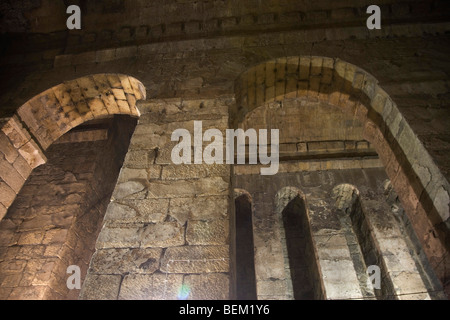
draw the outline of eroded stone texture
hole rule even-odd
[[[48,163],[34,170],[6,216],[0,223],[0,258],[1,264],[0,285],[6,289],[1,299],[77,299],[80,290],[69,291],[66,284],[67,276],[67,268],[71,265],[77,265],[81,268],[80,281],[84,280],[105,210],[121,165],[120,153],[123,159],[133,122],[126,119],[112,119],[104,122],[111,139],[80,142],[61,141],[47,150]],[[121,130],[113,128],[121,122]],[[91,291],[97,294],[103,291],[100,287],[99,291]],[[107,160],[103,159],[104,155],[109,155]]]
[[[83,288],[80,295],[80,299],[89,300],[113,300],[117,299],[120,285],[122,280],[120,275],[102,275],[88,274],[83,284]]]
[[[113,249],[97,250],[91,261],[91,272],[95,274],[113,274],[136,273],[152,274],[154,272],[159,268],[159,262],[162,251],[161,249],[155,249]]]
[[[448,284],[449,174],[448,104],[449,6],[447,1],[406,1],[387,0],[380,3],[383,19],[382,30],[366,30],[367,5],[357,1],[259,1],[245,6],[241,1],[206,1],[147,2],[131,1],[92,1],[83,3],[83,29],[67,33],[65,7],[60,1],[9,1],[2,6],[2,32],[8,40],[1,58],[1,101],[0,120],[0,217],[4,216],[33,168],[45,162],[41,148],[45,149],[62,133],[83,121],[118,113],[141,116],[114,195],[97,248],[143,249],[142,245],[170,251],[164,244],[191,248],[190,243],[208,243],[212,237],[208,231],[210,226],[221,235],[214,242],[228,245],[221,222],[228,219],[229,166],[172,166],[171,151],[176,142],[170,142],[170,133],[177,128],[192,129],[194,120],[204,120],[204,128],[246,127],[282,129],[280,151],[283,161],[280,167],[285,186],[302,187],[309,198],[311,229],[317,242],[319,259],[327,261],[352,259],[360,288],[364,292],[355,241],[341,212],[345,201],[335,206],[328,191],[340,183],[354,183],[363,194],[374,196],[359,186],[378,187],[379,181],[367,172],[384,166],[408,215],[409,229],[415,230],[426,254],[442,282]],[[73,191],[49,186],[48,191],[64,197],[65,206],[45,216],[36,206],[27,211],[29,198],[40,191],[30,189],[14,204],[24,210],[4,225],[8,232],[0,233],[0,243],[6,243],[6,256],[39,254],[60,256],[63,252],[88,247],[88,243],[65,234],[71,218],[69,211],[81,211],[75,205],[82,200],[80,188],[68,174],[64,183],[74,183]],[[267,194],[273,186],[267,177],[250,186],[256,202],[254,215],[255,245],[266,248],[256,250],[260,274],[274,279],[263,279],[261,285],[264,300],[286,298],[283,287],[286,259],[282,226]],[[33,266],[12,263],[5,265],[8,269],[25,271],[22,280],[14,273],[3,280],[9,287],[0,287],[0,295],[31,296],[27,289],[12,288],[19,283],[31,283]],[[80,221],[84,228],[75,230],[81,240],[93,233],[94,226],[85,215]],[[236,166],[231,171],[239,175],[259,175],[260,166]],[[380,234],[384,230],[392,236],[399,232],[374,215],[373,224]],[[143,297],[131,291],[140,278],[130,274],[123,297]],[[114,294],[102,293],[108,298],[119,298],[118,288],[110,288]],[[70,247],[57,247],[64,237],[70,238]],[[136,101],[145,97],[146,88],[150,98],[135,107]],[[17,250],[15,245],[36,247],[31,250]],[[87,165],[81,160],[78,169],[90,171]],[[352,287],[344,290],[346,298],[353,295]],[[39,286],[39,298],[48,289],[44,286]],[[390,236],[385,246],[396,246]],[[94,192],[86,191],[83,196],[93,197]],[[104,208],[96,206],[94,212],[104,212]],[[341,245],[345,238],[348,253]],[[393,262],[396,255],[385,254]],[[339,297],[339,289],[329,295]],[[411,298],[422,294],[404,294]]]
[[[190,300],[225,300],[229,299],[229,275],[219,273],[217,274],[187,275],[184,279],[184,284],[189,293],[188,298]]]
[[[191,245],[217,245],[226,244],[228,239],[229,229],[227,220],[215,220],[211,221],[189,221],[186,232],[186,241]]]
[[[204,128],[212,127],[225,128],[227,117],[222,115],[213,119],[198,106],[212,103],[223,115],[229,102],[218,100],[155,101],[147,108],[142,108],[142,116],[131,140],[130,147],[104,220],[104,226],[98,238],[96,246],[97,250],[91,264],[89,274],[119,274],[124,277],[120,288],[119,299],[176,299],[182,286],[190,278],[189,284],[196,288],[193,296],[199,298],[208,294],[213,298],[226,298],[228,294],[229,251],[228,201],[229,197],[230,169],[228,165],[174,165],[170,158],[173,144],[170,140],[171,132],[178,128],[193,130],[193,121],[187,121],[181,117],[189,110],[198,114],[199,120],[205,118]],[[160,116],[152,118],[147,116],[159,109],[166,110]],[[189,275],[202,273],[198,281],[196,277]],[[177,122],[171,122],[172,117],[176,118]]]
[[[309,261],[315,269],[307,279],[300,280],[303,289],[307,288],[308,280],[313,279],[313,289],[319,293],[314,298],[337,299],[373,299],[377,298],[392,299],[440,299],[444,297],[442,286],[438,283],[436,275],[421,252],[420,246],[412,231],[409,220],[404,216],[403,209],[399,203],[396,195],[391,192],[386,199],[386,177],[382,168],[373,169],[332,170],[325,172],[284,173],[270,178],[254,175],[248,176],[242,175],[236,176],[235,185],[252,194],[252,203],[255,208],[253,232],[255,243],[255,263],[257,294],[259,299],[292,299],[295,295],[295,280],[299,280],[298,275],[306,273],[305,267]],[[307,230],[303,231],[297,243],[304,243],[310,237],[314,249],[305,255],[306,260],[292,260],[295,254],[289,250],[290,226],[276,221],[273,217],[279,215],[291,205],[296,197],[305,198],[307,213],[299,208],[291,212],[300,217],[304,216],[311,229],[309,236]],[[378,265],[381,269],[381,291],[373,289],[367,269],[371,265]],[[263,181],[271,187],[265,189],[261,188]],[[301,245],[295,245],[296,250],[301,250]],[[273,196],[274,202],[267,201]]]
[[[177,300],[183,284],[183,275],[172,275],[158,274],[148,275],[132,274],[125,277],[121,286],[119,299],[128,300]]]

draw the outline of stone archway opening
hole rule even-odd
[[[136,100],[145,98],[145,89],[136,79],[121,75],[95,75],[64,83],[48,90],[27,102],[5,125],[0,133],[10,154],[16,149],[17,154],[27,156],[28,170],[10,163],[22,177],[22,185],[9,201],[7,211],[0,225],[0,259],[1,263],[0,282],[0,299],[77,299],[80,291],[76,283],[82,284],[87,271],[101,225],[134,131],[139,113],[136,107]],[[67,271],[70,266],[77,266],[80,270],[79,279],[71,282],[74,286],[69,287],[67,281],[69,275]],[[9,186],[15,182],[11,179],[5,181],[2,176],[1,183]],[[3,166],[7,165],[10,158],[3,157]],[[23,149],[29,145],[27,154]]]

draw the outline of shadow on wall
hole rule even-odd
[[[342,60],[315,56],[294,56],[276,59],[258,65],[241,74],[235,82],[236,104],[230,112],[230,123],[236,128],[244,120],[246,115],[264,103],[291,98],[304,97],[317,101],[322,101],[339,107],[346,112],[356,117],[364,125],[364,138],[371,143],[377,152],[424,249],[433,268],[443,284],[448,284],[450,259],[449,246],[450,233],[447,225],[449,217],[449,195],[450,185],[425,148],[397,108],[396,104],[380,86],[375,78],[364,70]]]

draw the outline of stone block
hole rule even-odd
[[[21,232],[23,231],[44,230],[52,228],[56,226],[53,223],[53,216],[47,215],[39,215],[23,221],[18,230]]]
[[[24,128],[19,118],[15,115],[6,122],[2,128],[3,133],[5,133],[15,148],[18,149],[21,147],[31,139],[31,137],[26,129]]]
[[[24,268],[25,269],[27,262],[26,260],[7,260],[2,262],[1,261],[0,266],[2,271],[8,273],[18,273],[23,272]]]
[[[45,257],[58,257],[60,258],[64,256],[64,255],[60,254],[63,253],[65,248],[63,248],[63,245],[58,243],[56,244],[51,244],[46,246],[43,255]]]
[[[136,200],[122,200],[121,203],[112,202],[107,209],[107,213],[105,216],[105,221],[125,223],[155,223],[163,221],[167,214],[169,204],[169,200],[165,199],[138,199]]]
[[[116,49],[103,49],[105,50],[100,50],[96,51],[96,62],[100,63],[105,62],[111,61],[115,60],[115,55]]]
[[[260,296],[287,296],[288,292],[286,284],[286,280],[282,279],[284,280],[261,280],[257,281],[257,295]]]
[[[220,177],[214,177],[212,178],[208,178],[193,180],[182,180],[166,182],[155,181],[150,184],[147,198],[173,198],[195,196],[220,195],[228,195],[228,183],[224,181],[224,179]]]
[[[189,275],[185,276],[183,285],[184,285],[185,296],[187,300],[229,300],[229,276],[225,274],[219,273],[207,273],[209,274],[193,275]]]
[[[172,247],[167,249],[161,261],[161,265],[160,269],[162,272],[173,273],[202,273],[225,272],[229,271],[229,246],[184,246],[182,247]]]
[[[108,111],[106,107],[101,98],[102,97],[98,98],[92,98],[87,100],[87,104],[88,104],[90,110],[94,116],[95,117],[99,117],[103,116],[108,115]]]
[[[391,250],[389,249],[382,252],[384,262],[385,262],[387,270],[391,272],[409,272],[419,274],[414,261],[411,256],[408,250],[408,247],[404,247],[402,251],[396,250]]]
[[[23,145],[19,150],[20,155],[24,158],[31,168],[33,169],[47,162],[47,159],[43,152],[37,144],[37,143],[32,140],[30,140],[30,141]]]
[[[165,180],[195,179],[199,178],[218,177],[230,177],[230,166],[228,165],[212,164],[214,165],[202,164],[193,164],[191,165],[174,165],[164,166],[162,172],[162,179]]]
[[[326,299],[330,300],[339,299],[354,299],[363,298],[359,284],[353,264],[352,260],[331,261],[333,260],[324,260],[319,262],[323,279],[326,295]]]
[[[141,182],[133,181],[127,181],[129,182],[120,183],[117,185],[115,189],[112,198],[118,200],[123,199],[137,194],[145,189],[145,184],[144,186]]]
[[[0,204],[0,222],[3,219],[7,212],[7,207],[1,203]],[[1,236],[0,238],[0,243],[2,243]]]
[[[389,272],[390,278],[392,282],[394,289],[396,295],[401,299],[402,295],[409,294],[426,293],[427,290],[420,276],[420,274],[403,271],[396,272]],[[422,297],[426,299],[429,299],[429,297]]]
[[[129,168],[142,169],[146,169],[148,166],[149,159],[149,155],[152,151],[144,150],[129,150],[125,158],[124,165],[125,166]]]
[[[130,146],[132,149],[141,150],[145,149],[149,150],[156,149],[160,149],[164,147],[168,144],[169,141],[168,136],[163,136],[156,134],[134,134],[130,142]]]
[[[179,143],[175,141],[171,141],[162,146],[162,148],[157,149],[157,152],[155,152],[155,159],[156,157],[155,162],[157,164],[168,164],[172,165],[173,164],[172,159],[171,157],[173,148]]]
[[[19,287],[14,288],[8,298],[10,300],[44,300],[47,295],[50,289],[46,286],[42,286],[41,284],[41,286]]]
[[[32,171],[32,169],[27,161],[20,155],[16,158],[16,159],[13,165],[13,166],[22,177],[25,180],[27,180]]]
[[[140,226],[126,226],[128,225],[121,226],[115,225],[117,226],[104,226],[98,237],[96,245],[96,249],[115,248],[135,248],[140,246],[141,235],[142,229]]]
[[[310,71],[310,75],[313,76],[318,76],[322,74],[323,57],[317,57],[313,56],[312,58],[311,56]]]
[[[0,131],[0,156],[2,152],[8,162],[12,164],[13,163],[14,163],[18,156],[18,154],[17,150],[12,144],[6,135],[3,131]]]
[[[120,288],[119,300],[177,300],[183,283],[183,275],[165,274],[155,274],[151,275],[141,274],[130,274],[125,277]]]
[[[254,244],[255,248],[255,269],[256,277],[257,281],[262,280],[267,280],[271,278],[276,279],[285,279],[284,264],[284,256],[280,241],[272,240],[263,240],[263,238],[267,238],[263,235],[256,235]]]
[[[25,232],[21,233],[18,243],[20,245],[34,245],[41,244],[45,233],[44,231],[32,231],[30,232]]]
[[[15,193],[19,193],[20,190],[25,182],[23,178],[17,171],[14,167],[5,160],[4,159],[0,159],[0,177]]]
[[[20,283],[21,277],[22,279],[22,274],[18,273],[17,274],[13,274],[7,275],[3,278],[2,282],[0,283],[1,287],[7,287],[11,288],[18,287]]]
[[[134,222],[138,216],[138,214],[136,210],[129,206],[123,205],[116,202],[111,202],[108,207],[107,211],[105,215],[105,222],[112,221],[112,222],[121,223]]]
[[[52,229],[47,231],[46,230],[44,237],[42,241],[43,244],[52,244],[59,243],[61,244],[65,242],[68,231],[67,229]]]
[[[140,236],[141,247],[145,248],[148,247],[170,247],[184,245],[185,241],[184,236],[184,228],[180,226],[177,222],[167,222],[163,223],[150,224],[144,227]]]

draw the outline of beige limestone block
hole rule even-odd
[[[184,279],[184,285],[188,300],[225,300],[229,299],[229,276],[225,274],[219,273],[207,273],[209,274],[191,275],[187,275]]]
[[[185,244],[184,233],[184,228],[180,226],[177,222],[165,222],[163,223],[149,224],[142,229],[141,238],[140,236],[141,247],[166,247],[179,246]]]

